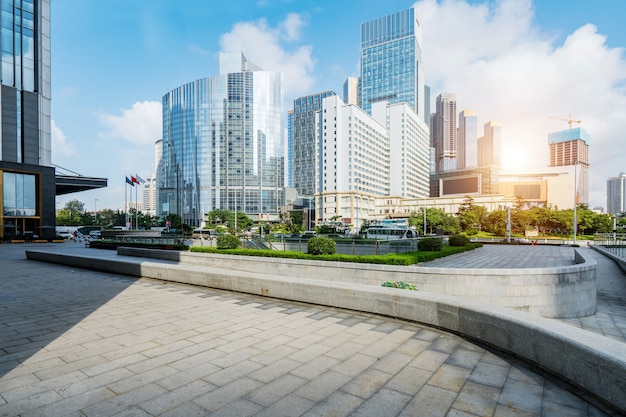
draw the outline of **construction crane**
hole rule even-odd
[[[579,124],[583,121],[579,120],[576,120],[572,119],[571,114],[570,114],[568,119],[557,117],[555,117],[549,116],[549,118],[561,120],[567,122],[569,126],[569,129],[573,128],[572,127],[572,123],[577,123]]]

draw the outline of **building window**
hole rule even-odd
[[[4,216],[36,216],[36,186],[35,175],[23,174],[4,172],[3,175]]]

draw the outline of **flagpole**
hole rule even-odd
[[[127,194],[126,190],[128,187],[128,177],[126,177],[126,181],[124,181],[124,226],[125,228],[128,223],[128,199],[126,198],[126,194]]]
[[[137,189],[135,189],[136,193],[135,204],[135,210],[136,208],[135,215],[135,221],[137,231],[138,229],[138,204]],[[139,183],[137,183],[137,188],[139,185]]]

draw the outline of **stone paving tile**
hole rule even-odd
[[[522,416],[545,415],[600,417],[610,415],[541,374],[529,370],[507,357],[450,334],[403,321],[318,306],[291,303],[228,292],[141,279],[133,279],[24,260],[1,247],[0,260],[23,275],[0,279],[0,312],[9,319],[0,324],[0,415],[127,416],[333,416],[364,415],[381,416],[510,415]],[[616,316],[606,314],[594,321],[606,331]],[[20,330],[27,340],[5,348],[4,340],[18,340]]]

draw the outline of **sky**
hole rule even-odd
[[[458,111],[468,108],[477,112],[480,136],[483,124],[494,119],[502,124],[503,169],[539,169],[548,166],[547,133],[568,129],[567,119],[581,120],[572,127],[582,127],[590,134],[589,206],[606,208],[606,180],[626,170],[626,33],[623,29],[626,0],[423,0],[415,1],[390,0],[241,0],[222,2],[191,0],[53,0],[51,6],[52,98],[52,164],[83,176],[107,178],[109,187],[57,197],[57,208],[62,208],[69,199],[83,201],[86,210],[122,209],[126,198],[125,176],[138,175],[145,180],[155,168],[154,142],[162,137],[161,98],[169,91],[194,80],[218,74],[218,53],[243,51],[248,60],[267,70],[284,72],[286,109],[291,108],[294,98],[332,89],[340,95],[347,76],[358,76],[360,23],[415,6],[423,29],[422,49],[426,84],[431,87],[431,110],[437,95],[443,92],[456,93]]]

